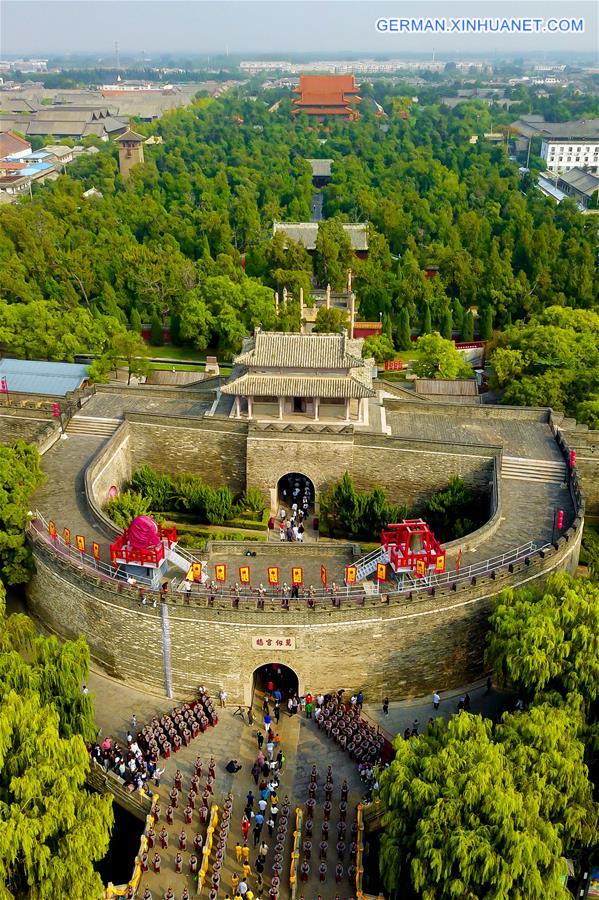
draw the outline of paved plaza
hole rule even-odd
[[[312,765],[317,765],[319,779],[312,842],[313,846],[310,877],[304,889],[299,884],[297,897],[348,900],[356,895],[347,879],[349,839],[343,861],[344,877],[340,884],[335,883],[337,829],[339,794],[342,781],[347,778],[349,789],[348,832],[353,818],[356,804],[363,799],[364,788],[359,779],[356,764],[316,727],[314,721],[298,715],[291,718],[283,711],[277,730],[285,757],[285,764],[280,777],[279,800],[289,796],[292,811],[287,830],[280,897],[290,897],[288,877],[296,807],[305,807]],[[228,791],[233,795],[233,813],[218,897],[234,896],[231,884],[233,873],[242,874],[235,857],[235,844],[242,843],[241,820],[249,789],[259,796],[250,771],[257,752],[257,731],[262,728],[262,694],[257,690],[254,702],[255,723],[251,726],[237,714],[235,707],[219,708],[219,723],[161,764],[165,769],[158,792],[161,798],[161,821],[156,831],[162,827],[175,772],[178,767],[183,775],[182,801],[186,798],[197,754],[204,762],[203,782],[211,755],[216,762],[215,802],[220,805]],[[364,713],[371,721],[376,722],[390,739],[418,719],[420,730],[425,730],[429,717],[447,717],[456,712],[459,697],[468,690],[472,701],[471,710],[497,718],[512,700],[508,695],[492,689],[489,693],[482,682],[457,692],[441,693],[440,709],[434,712],[430,696],[416,701],[390,703],[388,716],[384,715],[380,704],[369,704],[365,697]],[[140,723],[170,710],[174,704],[169,700],[127,687],[96,672],[91,672],[89,684],[95,703],[97,721],[103,733],[123,741],[133,713]],[[184,825],[182,802],[175,811],[173,825],[169,827],[169,848],[160,851],[161,871],[158,876],[151,871],[144,876],[139,897],[147,886],[156,900],[170,887],[178,900],[185,886],[194,897],[195,885],[187,870],[193,838],[198,831],[204,836],[206,829],[200,826],[197,807],[191,825]],[[323,814],[323,785],[328,764],[332,766],[334,780],[333,809],[331,817],[326,882],[320,883],[317,873]],[[251,829],[248,840],[252,872],[248,884],[256,897],[267,897],[274,852],[274,841],[264,826],[263,835],[269,847],[264,875],[265,890],[258,892],[254,865],[256,858]],[[174,862],[178,847],[178,835],[182,828],[187,832],[187,849],[183,854],[183,874],[176,874]],[[226,772],[225,765],[231,759],[237,759],[243,768],[236,776]]]

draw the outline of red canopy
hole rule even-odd
[[[135,518],[125,531],[123,536],[131,548],[144,550],[152,548],[161,542],[160,530],[156,522],[149,516],[142,515]]]

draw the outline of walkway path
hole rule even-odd
[[[311,768],[315,764],[320,775],[312,843],[311,874],[304,897],[320,895],[323,900],[353,897],[345,878],[340,887],[335,884],[334,876],[338,792],[343,779],[347,778],[350,787],[349,810],[363,797],[355,763],[309,721],[300,716],[290,718],[284,711],[277,727],[286,760],[280,779],[279,798],[289,795],[292,810],[305,803]],[[240,822],[249,788],[258,796],[250,771],[257,751],[256,733],[262,722],[262,695],[257,691],[254,704],[255,724],[250,726],[236,714],[233,708],[219,709],[220,722],[168,760],[160,763],[166,769],[158,792],[161,797],[162,825],[175,770],[179,768],[183,776],[184,797],[186,798],[196,756],[200,754],[206,767],[212,754],[218,764],[214,799],[219,804],[229,790],[234,796],[233,814],[219,896],[231,891],[231,875],[240,870],[235,857],[235,844],[242,841]],[[510,696],[494,689],[487,695],[484,682],[447,695],[442,693],[439,712],[434,712],[430,697],[390,703],[389,717],[384,717],[380,705],[364,705],[364,713],[383,728],[391,737],[419,720],[420,730],[424,729],[430,717],[447,717],[455,712],[459,696],[468,689],[472,702],[471,710],[497,718],[511,703]],[[123,685],[93,671],[88,683],[95,703],[97,721],[103,734],[123,739],[133,714],[142,722],[171,708],[171,701]],[[148,886],[156,900],[171,886],[178,900],[185,885],[193,896],[194,884],[187,874],[190,849],[183,853],[185,874],[175,875],[174,859],[177,848],[177,837],[184,824],[181,804],[175,812],[174,824],[169,829],[169,849],[160,852],[162,863],[160,876],[150,872],[142,880],[142,891]],[[317,881],[317,849],[321,841],[322,813],[322,786],[328,764],[333,767],[335,789],[329,844],[327,880],[323,885]],[[294,821],[294,813],[288,823],[280,897],[289,897],[288,877]],[[268,886],[271,873],[274,843],[265,827],[263,834],[269,846],[264,882]],[[229,775],[224,768],[230,758],[238,759],[243,768],[237,775]],[[192,826],[185,826],[189,848],[198,829],[199,818],[196,810]],[[250,862],[253,868],[256,856],[250,831]],[[250,877],[250,886],[257,897],[255,872]],[[344,869],[350,864],[346,850]]]

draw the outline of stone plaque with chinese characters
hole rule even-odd
[[[259,636],[257,637],[252,637],[252,649],[263,650],[273,650],[278,651],[291,650],[295,650],[295,637],[267,636]]]

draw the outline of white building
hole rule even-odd
[[[599,139],[591,140],[569,140],[562,139],[546,139],[541,142],[541,156],[546,164],[548,171],[553,172],[559,172],[568,171],[574,168],[580,168],[599,175]]]

